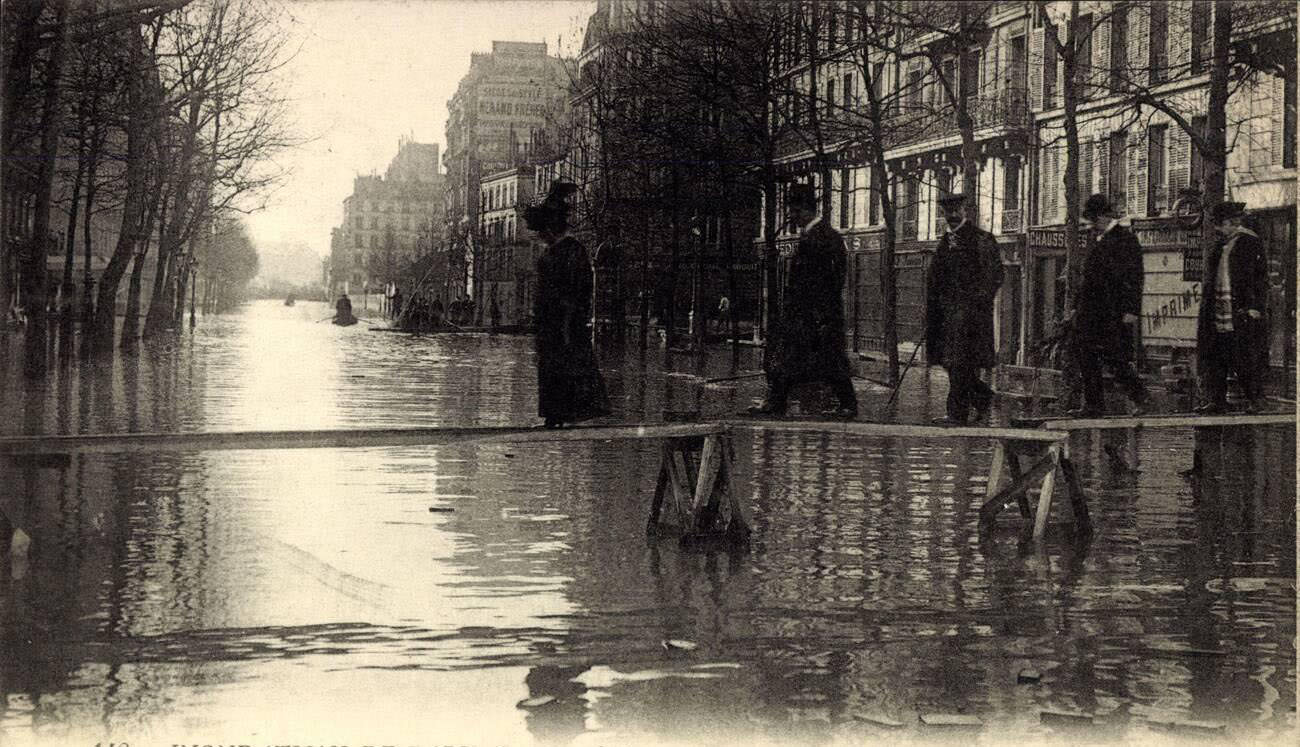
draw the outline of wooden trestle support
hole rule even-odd
[[[1056,487],[1056,474],[1059,469],[1065,482],[1066,492],[1070,502],[1072,518],[1076,532],[1087,533],[1091,531],[1090,518],[1082,485],[1075,468],[1068,456],[1069,445],[1066,439],[1055,442],[1009,438],[995,439],[986,492],[988,499],[980,509],[980,527],[983,532],[990,529],[1000,512],[1014,505],[1018,505],[1022,518],[1033,521],[1033,539],[1040,542],[1045,534]],[[1036,484],[1040,485],[1036,510],[1032,509],[1026,492]],[[1010,477],[1010,484],[1002,488],[1004,472]],[[1028,468],[1023,464],[1022,459],[1030,461]]]
[[[738,497],[732,487],[734,448],[730,436],[725,433],[667,438],[663,439],[660,468],[646,529],[648,535],[654,537],[676,533],[684,544],[717,542],[740,543],[746,542],[751,531]],[[665,503],[671,509],[665,513]]]

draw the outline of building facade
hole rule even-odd
[[[332,292],[374,293],[389,283],[410,284],[404,271],[421,256],[431,251],[436,227],[441,223],[443,178],[438,169],[439,145],[415,142],[404,138],[399,140],[398,151],[383,175],[355,176],[353,191],[343,202],[343,222],[331,235]]]
[[[1221,53],[1212,48],[1216,3],[1172,0],[1167,2],[1081,3],[1079,27],[1092,30],[1081,38],[1078,107],[1080,200],[1097,191],[1108,195],[1126,215],[1143,247],[1145,275],[1139,353],[1148,368],[1193,361],[1200,299],[1200,256],[1213,235],[1184,214],[1183,204],[1196,199],[1206,160],[1192,140],[1207,120],[1212,63]],[[1295,360],[1296,174],[1296,10],[1293,4],[1234,4],[1226,141],[1228,145],[1225,199],[1246,202],[1252,224],[1265,240],[1270,260],[1270,363],[1278,379],[1294,381],[1288,372]],[[1050,334],[1063,315],[1064,277],[1065,170],[1063,68],[1051,53],[1050,33],[1040,11],[1031,19],[1031,97],[1034,109],[1036,162],[1027,263],[1022,281],[1029,344]],[[1059,33],[1068,31],[1068,3],[1056,3],[1045,10],[1060,18]],[[1252,71],[1237,63],[1249,58]]]
[[[533,201],[535,186],[535,167],[520,166],[485,175],[480,184],[477,266],[475,274],[481,284],[485,307],[482,311],[484,323],[492,324],[492,311],[495,306],[497,323],[503,325],[525,325],[531,323],[532,307],[536,291],[535,266],[538,243],[522,223],[521,209]]]
[[[444,162],[447,176],[443,193],[444,214],[440,250],[458,256],[447,265],[463,265],[468,271],[456,293],[471,297],[481,309],[486,301],[480,288],[475,288],[473,273],[479,262],[474,256],[475,233],[480,227],[480,198],[482,176],[528,163],[542,144],[558,140],[566,116],[569,67],[565,60],[548,55],[546,43],[494,41],[491,53],[472,53],[469,69],[449,102]]]
[[[927,265],[943,229],[937,198],[963,191],[963,147],[951,97],[960,96],[973,121],[975,222],[998,237],[1007,278],[996,302],[995,333],[1000,364],[1047,365],[1036,353],[1065,316],[1065,126],[1063,57],[1049,30],[1054,24],[1060,39],[1070,31],[1069,2],[898,3],[883,6],[858,3],[789,3],[779,46],[772,124],[783,131],[778,159],[782,181],[816,184],[832,224],[845,234],[852,268],[845,294],[848,348],[864,353],[880,350],[882,335],[879,272],[883,224],[878,191],[887,190],[895,205],[899,340],[905,347],[921,339]],[[1141,350],[1149,367],[1190,359],[1195,347],[1195,321],[1199,306],[1199,257],[1208,236],[1187,217],[1187,189],[1198,185],[1205,166],[1187,130],[1199,131],[1207,112],[1215,3],[1184,0],[1081,2],[1078,21],[1079,196],[1103,191],[1123,209],[1144,247],[1145,283]],[[1227,199],[1246,201],[1254,222],[1271,249],[1271,363],[1285,372],[1295,357],[1295,6],[1284,3],[1238,5],[1232,36],[1233,58],[1228,105]],[[862,13],[893,13],[901,25],[923,16],[933,28],[946,16],[969,24],[959,49],[943,33],[919,31],[869,43]],[[877,174],[861,134],[870,98],[882,103],[885,173]],[[782,253],[792,250],[793,229],[778,218]],[[1240,59],[1260,69],[1243,75]]]

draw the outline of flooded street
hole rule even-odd
[[[1072,440],[1095,526],[1091,542],[1070,539],[1062,505],[1040,547],[1022,538],[1023,520],[1010,510],[983,541],[976,527],[992,450],[988,441],[845,437],[805,433],[740,432],[735,441],[739,492],[753,512],[754,534],[746,552],[686,551],[671,539],[647,541],[644,528],[661,454],[655,441],[137,454],[76,454],[66,466],[0,460],[0,502],[39,541],[0,583],[0,743],[7,745],[337,744],[837,744],[975,739],[981,742],[1183,740],[1199,731],[1180,722],[1218,722],[1208,736],[1234,742],[1291,742],[1296,734],[1295,444],[1294,427],[1083,432]],[[262,301],[225,317],[205,317],[194,334],[100,370],[60,366],[43,392],[22,384],[15,342],[1,352],[5,434],[258,430],[400,426],[538,424],[532,340],[519,336],[386,334],[322,323],[327,306]],[[668,373],[659,347],[642,357],[607,353],[603,367],[619,421],[661,421],[697,409],[704,417],[734,412],[761,395],[760,378],[703,386],[693,375]],[[942,413],[946,382],[915,369],[908,377],[896,418],[917,423]],[[924,725],[918,714],[978,715],[981,733]],[[1115,470],[1104,454],[1111,442],[1137,450],[1141,472]],[[881,411],[889,390],[858,380],[865,418]],[[1042,710],[1092,714],[1090,728],[1042,722]],[[1203,479],[1182,479],[1198,437],[1206,454]],[[730,353],[709,362],[709,376],[730,373]],[[697,646],[665,649],[668,638]]]

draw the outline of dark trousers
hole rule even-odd
[[[1145,388],[1129,356],[1127,334],[1113,340],[1079,340],[1073,346],[1076,363],[1080,372],[1084,409],[1101,411],[1104,407],[1103,367],[1110,370],[1117,384],[1123,387],[1130,399],[1136,403],[1144,402],[1147,395]]]
[[[1260,336],[1234,332],[1215,332],[1214,353],[1207,357],[1204,375],[1204,387],[1207,398],[1213,403],[1222,404],[1227,402],[1227,379],[1229,372],[1235,373],[1238,382],[1248,400],[1256,400],[1262,398],[1261,352],[1258,346],[1251,343]]]
[[[766,401],[767,406],[776,411],[784,412],[787,406],[789,394],[795,385],[806,383],[825,383],[830,386],[833,394],[837,397],[841,408],[856,410],[858,405],[850,375],[843,373],[830,373],[823,375],[790,376],[775,372],[768,372],[768,391]]]
[[[993,400],[993,390],[979,377],[979,367],[961,365],[959,366],[945,366],[949,379],[949,390],[947,400],[947,414],[950,419],[959,422],[965,422],[968,418],[970,409],[973,408],[981,412],[989,409]]]

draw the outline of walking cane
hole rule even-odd
[[[919,339],[914,346],[910,357],[902,372],[900,374],[885,408],[891,407],[897,397],[906,374],[912,365],[919,349],[922,343]],[[923,308],[921,331],[921,335],[925,335],[928,328],[927,320],[928,312],[928,302]]]

